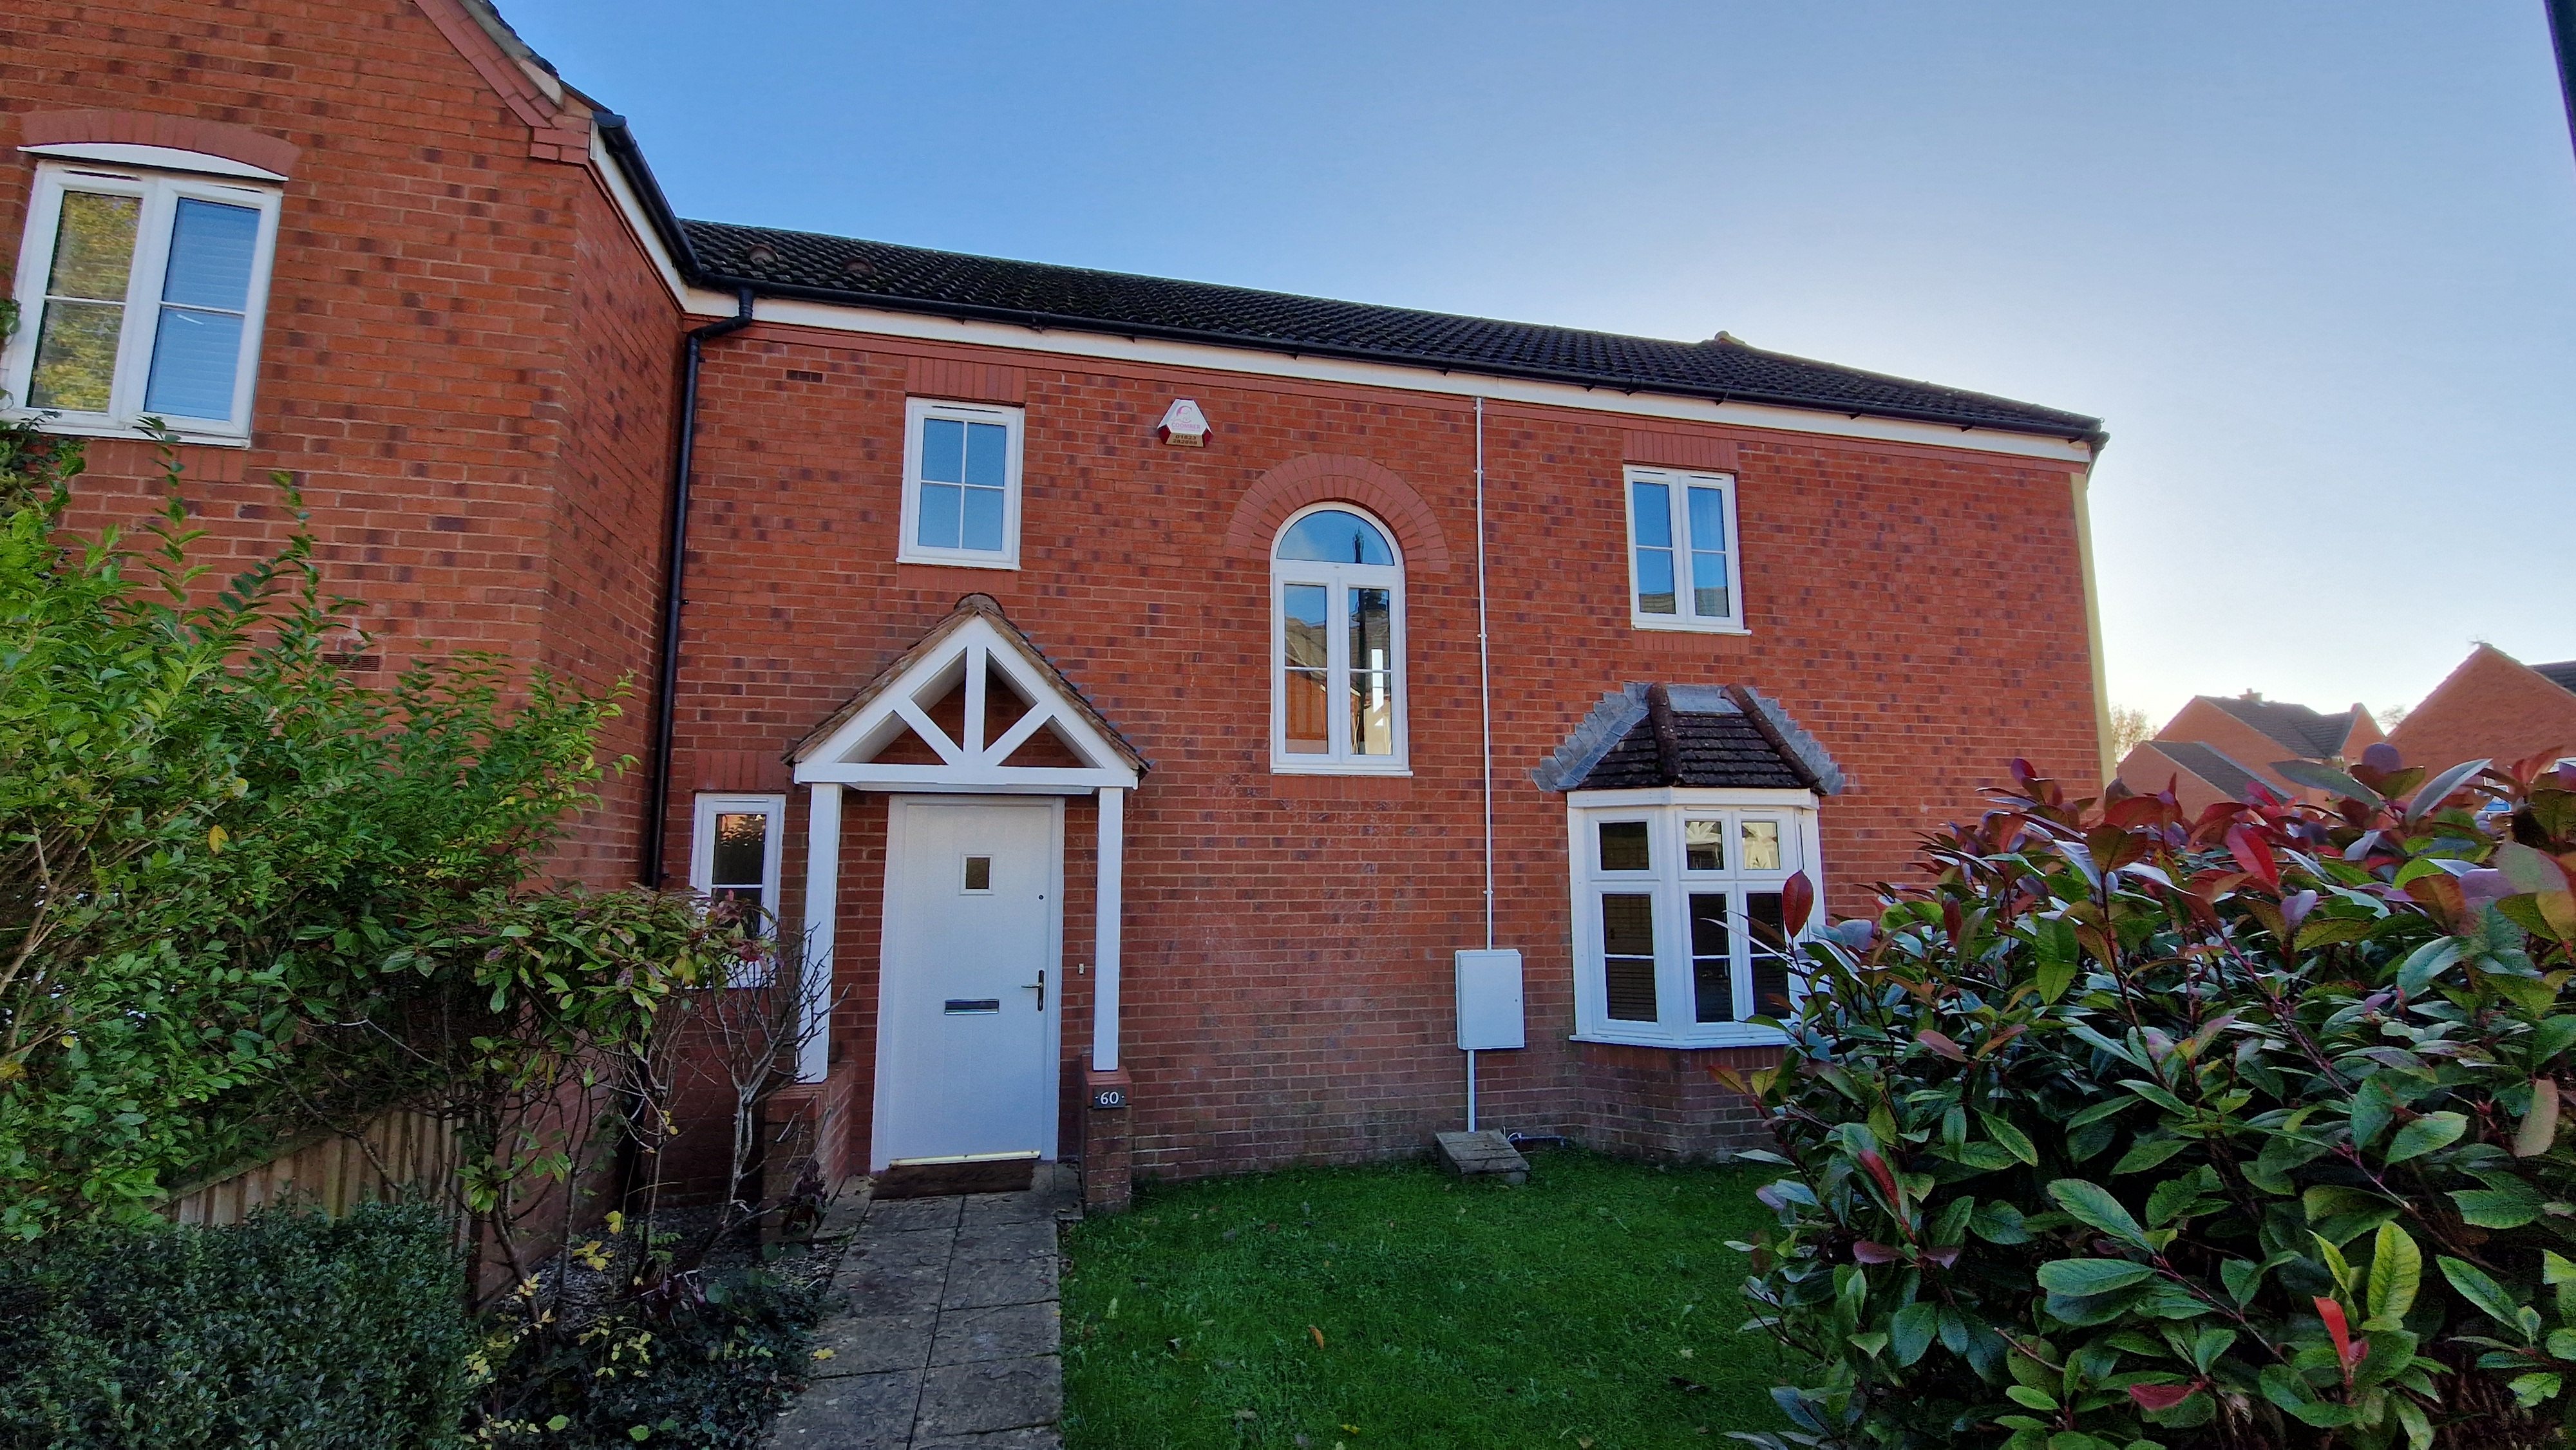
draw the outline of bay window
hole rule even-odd
[[[1669,789],[1577,792],[1569,800],[1578,1037],[1665,1047],[1746,1045],[1783,1040],[1778,1032],[1751,1019],[1785,1017],[1803,992],[1794,942],[1807,923],[1787,921],[1784,897],[1789,877],[1804,872],[1811,885],[1821,886],[1813,794],[1804,791]]]

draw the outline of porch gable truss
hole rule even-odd
[[[788,754],[799,784],[835,784],[880,791],[1077,795],[1104,789],[1134,789],[1148,767],[1141,756],[1005,616],[989,595],[968,595],[951,615],[825,720]],[[1050,731],[1076,763],[1013,764],[1011,758],[1041,730]],[[938,758],[936,763],[878,761],[877,756],[908,735],[916,738]],[[933,712],[963,685],[962,710],[953,730],[933,719]],[[1012,718],[1012,694],[1026,707]],[[999,679],[1008,692],[990,688]]]

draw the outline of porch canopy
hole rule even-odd
[[[830,982],[838,898],[842,792],[849,788],[880,792],[1098,796],[1098,824],[1092,1068],[1106,1073],[1118,1065],[1119,957],[1124,798],[1150,768],[1142,756],[1004,614],[996,600],[980,593],[965,596],[951,614],[823,721],[788,753],[795,781],[811,788],[804,960]],[[827,993],[808,993],[807,1010],[818,1015],[799,1057],[799,1079],[821,1081],[829,1061]]]

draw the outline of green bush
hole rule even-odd
[[[140,1222],[179,1185],[256,1161],[280,1139],[317,1127],[348,1131],[389,1103],[414,1103],[455,1121],[466,1157],[463,1199],[519,1276],[521,1224],[552,1204],[567,1218],[576,1197],[555,1190],[601,1158],[617,1133],[561,1106],[577,1094],[623,1121],[657,1121],[659,1104],[631,1101],[661,1002],[742,947],[739,931],[713,932],[688,895],[530,888],[545,856],[602,775],[592,742],[616,704],[545,674],[470,653],[402,672],[390,690],[367,687],[334,662],[363,644],[347,623],[356,606],[328,596],[300,517],[284,548],[219,584],[200,564],[174,452],[163,507],[132,531],[78,539],[63,527],[81,462],[80,444],[0,421],[0,1239],[94,1218]]]
[[[1776,1395],[1801,1428],[1761,1443],[2081,1450],[2147,1446],[2537,1446],[2566,1444],[2576,1322],[2576,1168],[2558,1110],[2575,1040],[2576,768],[2473,763],[2428,776],[2380,745],[2355,767],[2285,766],[2329,803],[2227,802],[2189,818],[2168,794],[2076,802],[2024,765],[1984,819],[1927,841],[1928,884],[1890,892],[1877,919],[1840,923],[1810,945],[1814,976],[1783,1068],[1737,1078],[1767,1106],[1789,1175],[1764,1190],[1781,1223],[1757,1248],[1757,1320],[1814,1360],[1814,1383]]]
[[[12,1447],[275,1447],[279,1450],[380,1450],[453,1445],[467,1390],[465,1363],[473,1343],[459,1306],[463,1290],[452,1219],[433,1206],[369,1204],[341,1219],[270,1210],[229,1228],[91,1226],[0,1250],[0,1443]]]

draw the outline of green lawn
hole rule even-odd
[[[1745,1257],[1724,1247],[1769,1220],[1751,1193],[1770,1174],[1758,1169],[1660,1169],[1569,1151],[1537,1151],[1527,1186],[1457,1181],[1427,1165],[1314,1169],[1145,1189],[1128,1215],[1088,1220],[1070,1232],[1063,1298],[1068,1440],[1072,1450],[1263,1446],[1307,1448],[1565,1446],[1566,1450],[1725,1445],[1724,1431],[1785,1425],[1767,1397],[1778,1355],[1761,1335],[1740,1335]]]

